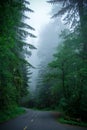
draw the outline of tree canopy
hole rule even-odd
[[[33,10],[29,8],[30,3],[28,1],[24,0],[1,0],[0,3],[0,44],[0,110],[5,110],[10,109],[13,105],[18,104],[20,104],[21,98],[22,97],[28,93],[27,87],[29,87],[28,81],[30,76],[30,67],[33,67],[27,61],[25,57],[27,56],[25,55],[31,55],[31,49],[35,49],[35,47],[29,43],[26,42],[26,38],[29,34],[29,36],[34,38],[36,37],[34,34],[30,33],[30,29],[34,31],[35,29],[29,25],[25,23],[24,24],[24,19],[29,18],[23,13],[27,11],[31,12],[35,12]]]

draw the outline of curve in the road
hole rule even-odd
[[[28,111],[24,114],[20,116],[5,123],[1,124],[0,125],[0,130],[87,130],[87,128],[77,127],[78,126],[65,125],[58,123],[53,117],[51,112],[47,112],[47,111],[44,112],[40,111],[36,111],[28,109],[25,110]]]

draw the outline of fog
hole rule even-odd
[[[39,67],[39,65],[43,62],[45,62],[44,66],[45,65],[46,65],[53,59],[53,55],[56,49],[56,48],[61,41],[62,39],[60,37],[61,30],[65,29],[64,28],[64,26],[62,22],[61,21],[61,17],[59,17],[56,19],[51,19],[52,14],[54,13],[56,9],[60,8],[60,4],[59,6],[55,6],[55,8],[51,8],[53,7],[44,1],[41,2],[41,1],[36,2],[32,1],[31,4],[31,8],[33,8],[35,12],[35,13],[31,15],[31,20],[30,24],[32,24],[32,26],[36,29],[35,33],[37,36],[37,38],[35,39],[28,39],[37,49],[38,50],[34,50],[32,51],[32,55],[29,59],[29,61],[35,68],[36,69],[31,69],[32,73],[33,72],[32,74],[30,86],[30,90],[33,91],[35,90],[38,77]],[[45,7],[44,5],[45,3]]]

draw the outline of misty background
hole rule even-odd
[[[33,56],[29,57],[29,61],[33,66],[34,64],[35,69],[32,68],[31,70],[32,74],[30,82],[30,91],[33,92],[34,92],[37,84],[38,74],[38,73],[40,69],[40,65],[44,63],[44,66],[48,66],[47,65],[51,60],[52,62],[54,51],[55,53],[56,48],[61,41],[62,39],[60,38],[60,34],[61,32],[65,27],[61,19],[61,17],[55,18],[57,19],[52,19],[51,17],[58,8],[60,9],[61,5],[60,4],[58,5],[53,6],[49,4],[44,0],[45,1],[41,1],[35,2],[36,1],[31,1],[31,6],[32,10],[34,7],[35,11],[32,15],[31,13],[31,20],[26,22],[30,22],[30,23],[35,29],[35,33],[37,37],[38,38],[33,39],[27,38],[28,42],[31,42],[37,49],[32,51],[32,55]]]

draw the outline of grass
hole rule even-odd
[[[23,108],[19,107],[14,107],[12,110],[12,108],[7,111],[8,110],[2,111],[0,111],[0,123],[2,123],[14,118],[26,112],[25,111]]]
[[[75,125],[80,126],[87,127],[87,123],[85,122],[79,121],[81,122],[70,120],[65,119],[62,117],[57,119],[58,121],[59,122],[65,124]]]

